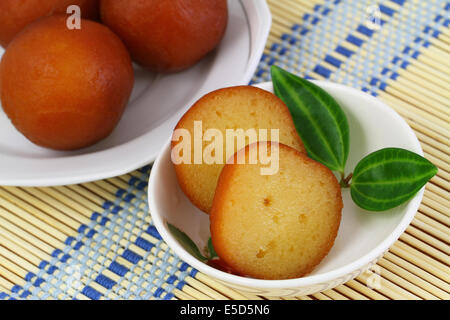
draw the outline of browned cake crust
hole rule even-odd
[[[270,129],[279,129],[279,141],[300,151],[306,153],[302,142],[296,130],[290,113],[287,107],[280,99],[270,92],[251,86],[236,86],[217,90],[206,95],[196,102],[177,124],[176,129],[187,129],[194,137],[194,121],[201,121],[203,132],[212,128],[220,130],[225,140],[226,129],[257,129],[268,129],[268,137],[262,140],[271,140]],[[217,181],[226,160],[226,145],[223,152],[222,164],[183,164],[175,165],[176,174],[180,185],[183,191],[195,206],[207,213],[210,211]],[[211,142],[203,142],[203,150],[207,145]],[[191,150],[191,159],[194,159],[194,150]],[[245,145],[254,142],[247,139]],[[176,146],[178,142],[172,142],[172,147]],[[234,148],[231,153],[237,152],[238,148]],[[257,141],[262,139],[258,136]]]
[[[328,253],[334,243],[339,227],[343,205],[340,186],[334,174],[326,167],[294,149],[279,143],[279,173],[269,176],[262,176],[259,169],[261,165],[251,165],[227,164],[223,169],[218,182],[210,215],[212,242],[219,257],[234,270],[243,275],[263,279],[285,279],[301,277],[313,270]],[[255,143],[238,152],[248,152],[263,143]]]

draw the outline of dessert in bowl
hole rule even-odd
[[[414,217],[423,196],[423,188],[412,198],[400,206],[381,212],[370,212],[360,208],[352,201],[349,189],[342,189],[343,207],[339,230],[333,246],[324,259],[309,273],[301,277],[279,280],[260,279],[234,274],[217,269],[196,257],[186,245],[179,241],[171,225],[182,231],[201,249],[207,247],[211,235],[210,228],[210,217],[192,204],[180,187],[171,157],[171,140],[166,145],[153,165],[149,183],[149,208],[155,225],[162,237],[178,256],[193,267],[205,274],[231,287],[248,293],[266,296],[296,296],[312,294],[332,288],[351,280],[366,270],[378,260],[401,235]],[[328,92],[341,106],[348,120],[350,136],[350,151],[346,166],[347,172],[351,171],[361,158],[374,151],[387,147],[395,147],[405,149],[423,155],[421,147],[413,131],[401,117],[391,108],[374,97],[347,86],[323,81],[312,81],[317,85]],[[260,88],[273,92],[272,82],[256,85]]]

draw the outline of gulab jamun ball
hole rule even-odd
[[[218,45],[224,35],[228,20],[227,0],[186,0],[166,1],[144,0],[135,1],[123,0],[100,0],[100,7],[101,18],[104,23],[120,36],[130,51],[133,59],[144,67],[156,72],[175,72],[183,70],[195,64]]]
[[[54,14],[65,14],[69,5],[79,5],[81,12],[81,17],[88,19],[98,19],[99,15],[99,5],[98,0],[0,0],[0,45],[6,47],[11,40],[24,28],[29,24],[42,17],[45,17]]]
[[[96,22],[82,19],[80,29],[69,30],[66,26],[66,15],[54,15],[37,21],[24,29],[9,45],[0,63],[0,97],[3,109],[14,125],[22,134],[37,145],[58,150],[72,150],[89,146],[108,136],[117,125],[128,102],[134,83],[134,75],[131,59],[126,48],[119,38],[106,27]]]
[[[275,140],[271,135],[271,129],[278,130],[279,141],[300,151],[307,153],[297,132],[289,110],[282,100],[268,91],[252,86],[237,86],[216,90],[200,98],[182,117],[176,127],[174,133],[179,129],[187,130],[191,138],[190,163],[179,162],[174,164],[177,177],[181,188],[194,205],[206,213],[210,211],[218,179],[221,171],[229,157],[246,145],[258,141]],[[214,163],[207,163],[202,159],[202,163],[196,164],[194,143],[195,135],[195,122],[201,123],[202,131],[205,136],[202,143],[202,149],[205,154],[212,141],[206,140],[206,133],[210,129],[219,131],[223,139],[221,145],[221,160]],[[238,147],[238,139],[227,141],[227,130],[235,130],[236,135],[241,129],[245,140],[244,145]],[[183,138],[172,137],[172,153],[175,157],[182,153],[177,151],[178,144],[183,143]],[[250,135],[245,137],[246,130],[251,130],[255,132],[255,141],[250,141]],[[260,135],[259,129],[264,129],[266,136]]]
[[[340,186],[334,174],[325,166],[309,158],[304,154],[286,145],[258,142],[238,151],[248,157],[250,152],[266,144],[270,154],[278,151],[279,159],[279,171],[273,175],[261,175],[260,170],[263,164],[227,164],[220,175],[210,215],[210,227],[213,245],[220,259],[233,270],[244,276],[261,279],[287,279],[301,277],[312,271],[328,253],[334,243],[340,223],[343,204]]]

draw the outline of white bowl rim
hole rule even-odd
[[[389,248],[401,235],[406,229],[413,219],[419,207],[423,197],[425,186],[409,202],[403,217],[392,233],[368,253],[356,260],[336,269],[319,274],[312,275],[308,275],[298,278],[278,280],[270,280],[258,279],[235,275],[214,268],[195,258],[183,248],[167,229],[161,217],[157,212],[156,206],[151,196],[157,187],[152,177],[158,170],[161,165],[162,156],[170,146],[170,140],[169,140],[156,160],[150,174],[148,192],[149,208],[154,224],[161,236],[180,258],[199,271],[209,276],[236,285],[264,289],[286,289],[303,287],[325,283],[349,274],[366,266],[375,261],[385,253]],[[313,83],[345,91],[354,95],[359,95],[377,105],[401,123],[402,123],[404,128],[413,139],[414,144],[413,148],[415,152],[423,156],[423,152],[420,144],[416,136],[413,131],[403,118],[390,107],[373,96],[369,94],[348,86],[323,80],[312,80]],[[269,91],[272,84],[270,81],[253,85]]]

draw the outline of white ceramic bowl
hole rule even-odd
[[[211,267],[193,257],[172,235],[167,226],[167,221],[185,232],[200,248],[204,248],[210,236],[209,227],[209,216],[201,212],[191,204],[179,187],[170,157],[170,143],[167,144],[153,166],[149,183],[149,208],[155,225],[163,238],[178,256],[192,266],[207,275],[229,286],[248,293],[266,296],[297,296],[311,294],[330,289],[353,279],[375,263],[401,235],[412,220],[420,204],[423,194],[423,189],[412,199],[405,204],[388,211],[375,213],[366,211],[356,206],[352,200],[348,189],[343,189],[344,208],[340,228],[333,248],[324,260],[308,275],[301,278],[285,280],[262,280],[238,276],[226,273]],[[330,82],[313,81],[327,91],[339,102],[348,118],[350,129],[350,153],[345,173],[351,173],[358,161],[369,153],[385,147],[400,147],[423,155],[420,145],[414,133],[404,120],[392,109],[374,97],[352,88]],[[264,83],[257,86],[269,91],[273,90],[271,83]]]

